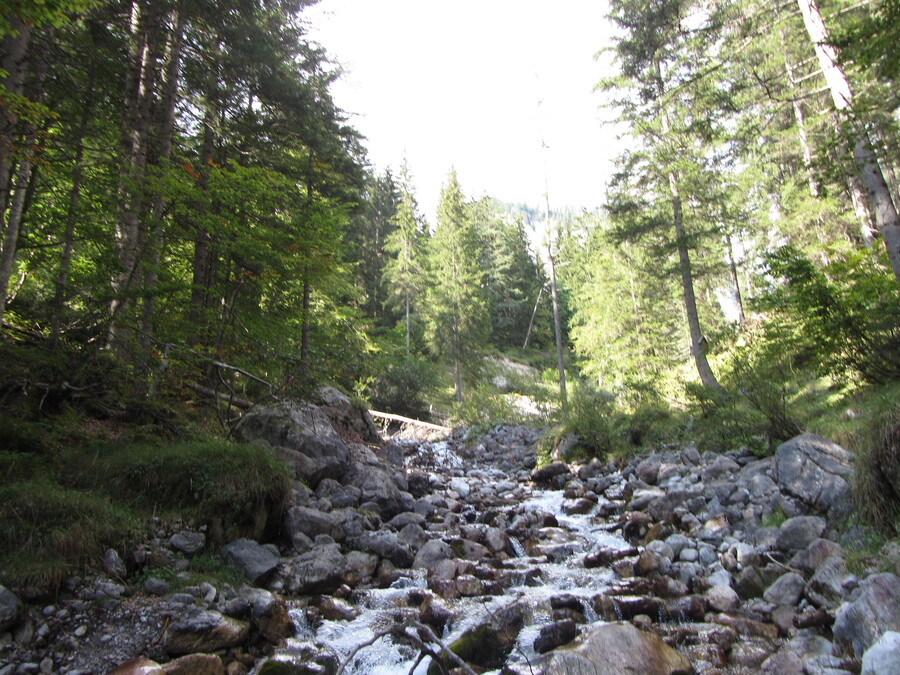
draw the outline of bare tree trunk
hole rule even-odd
[[[683,207],[677,177],[673,169],[667,169],[667,176],[673,215],[673,223],[679,260],[679,268],[681,280],[683,304],[689,329],[690,351],[702,383],[708,387],[720,389],[721,387],[708,362],[706,355],[707,342],[702,333],[696,301],[691,265],[683,219]],[[656,61],[657,86],[661,108],[662,137],[667,137],[670,132],[670,123],[663,99],[664,90],[660,64]]]
[[[797,86],[793,66],[786,57],[785,67],[788,83],[792,91],[792,106],[798,133],[798,137],[802,151],[809,189],[811,196],[818,197],[819,193],[812,167],[812,154],[805,126],[805,118],[800,97],[797,93]],[[784,31],[781,30],[782,41],[786,40]]]
[[[848,192],[856,215],[860,223],[860,236],[862,241],[866,248],[872,249],[876,240],[880,235],[868,207],[866,196],[861,184],[858,176],[854,174],[846,175],[847,186]]]
[[[0,326],[4,315],[7,302],[9,283],[15,259],[19,234],[26,208],[26,197],[30,191],[34,156],[37,152],[38,136],[37,123],[33,120],[29,126],[23,156],[19,164],[11,202],[9,208],[0,256]],[[46,70],[46,55],[43,48],[37,63],[36,82],[34,100],[40,102],[43,97],[43,87]],[[20,67],[25,68],[24,62]]]
[[[726,229],[725,234],[726,249],[728,258],[729,269],[735,293],[735,298],[738,308],[738,317],[740,326],[745,326],[745,318],[744,305],[738,277],[737,266],[734,258],[733,247],[730,233]]]
[[[867,194],[872,214],[884,241],[890,263],[898,284],[900,286],[900,218],[864,125],[852,117],[853,94],[846,76],[837,61],[837,52],[829,42],[827,30],[815,0],[797,0],[808,33],[837,110],[847,115],[851,124],[853,139],[852,153],[858,168],[861,182]]]
[[[193,331],[189,339],[189,344],[195,346],[202,343],[206,330],[206,313],[209,297],[211,261],[211,238],[209,232],[199,223],[195,229],[191,295],[188,316]],[[213,126],[215,122],[214,102],[208,101],[204,119],[204,138],[200,160],[201,164],[200,173],[203,188],[208,190],[208,174],[213,153],[214,137]]]
[[[122,164],[118,189],[120,209],[116,224],[115,237],[119,269],[112,280],[113,298],[110,304],[110,325],[108,343],[111,346],[124,336],[121,313],[130,303],[138,269],[139,257],[146,233],[141,221],[144,207],[143,180],[146,169],[151,112],[160,61],[162,16],[161,3],[153,0],[146,4],[133,0],[131,7],[129,64],[125,90],[122,141]]]
[[[454,375],[455,399],[457,403],[462,403],[463,398],[462,395],[462,384],[461,361],[460,357],[457,355],[454,360]]]
[[[178,7],[173,10],[173,28],[169,45],[165,76],[163,99],[163,119],[158,138],[158,153],[157,162],[159,166],[165,168],[171,156],[172,145],[182,52],[184,18]],[[162,193],[158,192],[153,197],[151,212],[151,227],[148,234],[146,264],[144,272],[144,285],[146,290],[143,299],[142,327],[141,344],[145,354],[149,352],[151,339],[154,329],[156,298],[161,252],[161,221],[164,211],[164,199]]]
[[[4,86],[8,95],[17,96],[22,94],[24,80],[27,69],[27,54],[31,36],[31,26],[25,23],[17,17],[10,17],[9,21],[12,32],[4,37],[0,46],[4,55],[0,68],[7,74],[0,79],[0,85]],[[3,105],[2,114],[5,119],[5,124],[0,135],[0,218],[6,210],[8,199],[10,177],[14,160],[14,151],[17,132],[18,118],[13,110],[7,109]],[[2,288],[4,295],[7,288]]]
[[[51,348],[55,348],[60,337],[61,319],[68,290],[68,276],[70,272],[82,183],[83,171],[84,142],[94,103],[94,87],[96,75],[96,60],[92,59],[88,66],[88,72],[80,120],[77,133],[72,180],[68,203],[60,262],[54,286],[54,297],[52,302],[50,342]]]

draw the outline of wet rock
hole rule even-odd
[[[862,668],[861,675],[900,675],[900,632],[892,631],[886,631],[874,644],[865,651],[862,660]]]
[[[421,622],[431,627],[438,635],[442,634],[446,625],[451,621],[453,616],[451,611],[444,606],[435,596],[429,594],[424,598],[422,603],[419,608],[419,618]]]
[[[807,432],[780,445],[776,451],[774,469],[775,479],[782,491],[797,498],[810,507],[836,520],[846,517],[850,513],[852,506],[849,481],[852,473],[852,455],[845,449],[833,442]]]
[[[851,601],[843,604],[837,611],[833,628],[835,642],[841,646],[849,646],[858,658],[887,630],[900,631],[900,578],[890,572],[871,576],[861,581],[857,592],[852,596]]]
[[[318,608],[322,616],[325,620],[336,621],[350,621],[360,614],[360,610],[353,607],[346,601],[332,596],[323,596],[318,603]]]
[[[555,461],[544,466],[534,469],[531,473],[531,480],[539,484],[543,484],[550,483],[556,477],[568,473],[568,467],[563,461]]]
[[[252,624],[268,642],[277,643],[294,635],[295,628],[284,599],[268,591],[258,588],[242,588],[241,597],[245,599],[249,605],[249,613]]]
[[[734,588],[743,599],[748,600],[752,598],[762,597],[767,589],[781,576],[783,568],[773,564],[760,567],[751,566],[744,569],[736,576],[734,583]]]
[[[352,485],[360,490],[360,506],[369,503],[374,504],[381,518],[388,519],[405,510],[412,510],[412,498],[407,492],[406,497],[411,501],[408,505],[392,477],[391,473],[395,469],[390,469],[365,446],[360,444],[352,444],[350,448],[351,458],[350,466],[342,481],[346,485]]]
[[[516,602],[512,602],[491,613],[489,620],[464,632],[460,638],[449,645],[450,650],[471,666],[484,670],[500,668],[513,647],[524,622],[523,608]],[[438,664],[432,663],[427,675],[436,675],[441,672]],[[453,665],[446,655],[443,660],[445,665]]]
[[[331,647],[317,642],[305,641],[301,642],[293,642],[288,649],[281,651],[276,655],[263,660],[253,671],[254,675],[334,675],[340,666],[340,659],[335,651]]]
[[[542,626],[538,636],[535,640],[533,645],[536,652],[542,654],[569,643],[578,636],[579,630],[574,621],[570,620],[564,620]]]
[[[269,549],[250,539],[239,539],[222,547],[222,556],[236,565],[243,570],[251,584],[258,586],[264,585],[272,576],[279,564],[279,558]]]
[[[645,596],[617,596],[599,595],[594,598],[594,611],[602,618],[607,621],[629,621],[639,615],[645,615],[657,620],[662,614],[662,602],[657,598]]]
[[[630,556],[635,556],[639,554],[638,548],[627,548],[621,549],[605,547],[601,547],[585,556],[583,563],[586,568],[608,567],[614,562]]]
[[[687,622],[698,622],[703,621],[707,610],[706,600],[701,596],[694,595],[675,599],[667,603],[664,608],[663,615],[665,621],[678,622],[682,623]]]
[[[616,675],[627,672],[667,675],[692,672],[691,661],[670,647],[655,634],[642,632],[630,624],[612,623],[599,626],[584,632],[569,645],[558,648],[540,658],[539,663],[543,675],[575,675],[580,673],[595,675]]]
[[[797,551],[805,549],[823,534],[826,527],[826,522],[823,518],[816,516],[796,516],[786,520],[779,528],[775,544],[778,549],[786,551]]]
[[[175,656],[201,652],[209,652],[231,647],[246,641],[249,636],[250,626],[245,622],[223,615],[216,611],[193,608],[188,610],[174,623],[169,627],[163,640],[163,649],[167,654]]]
[[[164,664],[163,669],[167,675],[226,675],[225,667],[220,657],[214,654],[189,654]]]
[[[779,605],[790,606],[792,607],[798,604],[806,587],[806,580],[800,575],[794,572],[787,572],[781,576],[764,591],[762,598],[767,601]]]
[[[24,610],[23,604],[17,595],[0,584],[0,633],[15,626],[22,617]]]
[[[119,665],[118,667],[111,671],[110,675],[163,675],[167,674],[160,664],[144,657],[137,657]]]
[[[775,654],[766,660],[762,666],[762,673],[774,675],[805,675],[809,671],[805,668],[818,658],[830,656],[832,648],[831,643],[821,636],[809,635],[801,635],[792,639],[787,643]]]

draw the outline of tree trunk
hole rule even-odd
[[[171,154],[179,80],[183,39],[183,14],[177,6],[173,11],[173,28],[169,45],[165,76],[163,99],[163,118],[157,141],[158,145],[156,163],[164,169],[168,164]],[[154,333],[156,298],[161,250],[161,222],[164,212],[164,199],[162,193],[158,192],[153,196],[151,211],[151,226],[148,234],[146,263],[144,271],[144,283],[145,291],[143,302],[141,343],[144,354],[149,352],[151,339]]]
[[[209,296],[211,261],[211,240],[209,232],[199,223],[194,230],[194,252],[192,266],[192,280],[190,304],[188,311],[188,318],[193,330],[188,343],[194,347],[202,343],[206,332],[207,317],[205,317]],[[208,101],[204,119],[204,138],[199,167],[203,190],[208,190],[208,174],[212,158],[214,141],[213,125],[215,118],[214,102]]]
[[[848,116],[853,136],[852,153],[858,167],[860,179],[868,198],[871,211],[883,239],[896,281],[900,286],[900,218],[864,125],[852,117],[853,94],[846,76],[837,61],[837,50],[829,43],[827,30],[815,0],[797,0],[808,33],[831,94],[836,109]]]
[[[18,96],[22,94],[24,80],[27,69],[27,55],[32,27],[16,17],[10,17],[9,22],[13,33],[4,37],[0,46],[4,55],[0,67],[7,75],[0,79],[0,85],[4,86],[9,95]],[[2,113],[6,120],[5,128],[0,139],[0,219],[5,212],[8,201],[10,176],[13,164],[18,119],[12,110],[3,109]]]
[[[745,324],[745,318],[744,307],[737,270],[737,266],[734,258],[733,247],[730,234],[726,229],[725,234],[725,238],[729,269],[734,289],[736,302],[738,309],[738,313],[739,325],[743,327]]]
[[[92,59],[89,67],[81,114],[77,132],[72,180],[67,209],[60,262],[54,286],[54,297],[52,302],[50,342],[51,348],[55,348],[60,337],[61,319],[65,306],[65,301],[68,290],[68,276],[70,272],[82,183],[83,169],[84,141],[94,102],[94,86],[96,74],[96,60]]]
[[[455,397],[456,403],[462,403],[462,385],[461,362],[461,358],[457,355],[454,359],[454,377]]]
[[[114,297],[110,304],[110,324],[108,345],[112,346],[125,335],[122,312],[130,303],[134,289],[141,247],[146,234],[142,220],[144,205],[143,178],[146,170],[151,111],[159,68],[162,19],[161,3],[151,1],[143,12],[138,0],[134,0],[131,4],[129,62],[125,88],[122,139],[122,167],[120,173],[118,190],[120,209],[116,224],[115,238],[119,268],[111,283]]]

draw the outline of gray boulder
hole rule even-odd
[[[852,454],[834,442],[810,433],[805,433],[779,445],[775,455],[775,479],[782,491],[800,500],[810,508],[827,515],[832,519],[841,519],[850,514],[852,506],[850,484],[852,469]]]
[[[778,605],[789,606],[793,607],[798,604],[802,596],[806,586],[806,581],[802,576],[794,572],[787,572],[781,576],[764,591],[763,595],[763,599],[768,602]]]
[[[775,545],[779,550],[794,551],[806,549],[811,543],[821,536],[826,527],[826,522],[823,518],[816,516],[796,516],[785,521],[780,527],[776,538]]]
[[[828,559],[832,557],[843,557],[843,550],[841,546],[835,542],[825,539],[816,539],[805,549],[795,554],[789,563],[789,567],[799,569],[806,573],[814,573],[818,567]]]
[[[206,542],[206,538],[203,533],[186,531],[173,534],[168,541],[169,547],[186,555],[191,556],[195,555],[201,552],[205,546]]]
[[[324,385],[316,388],[315,395],[316,401],[322,411],[329,419],[334,427],[342,430],[350,436],[354,436],[365,442],[376,443],[381,442],[381,436],[368,410],[364,407],[354,403],[342,392],[331,386]]]
[[[807,585],[805,593],[808,600],[813,604],[824,609],[836,609],[843,598],[844,584],[848,577],[848,572],[842,558],[836,556],[827,559],[819,566]]]
[[[11,591],[0,585],[0,633],[16,625],[21,618],[24,608],[20,599]]]
[[[268,549],[249,539],[239,539],[222,547],[222,556],[232,562],[243,570],[251,584],[258,586],[264,585],[273,574],[279,565],[279,558]]]
[[[623,673],[637,673],[659,675],[670,675],[693,672],[690,661],[670,647],[655,634],[643,632],[628,623],[608,623],[586,631],[571,644],[557,649],[541,657],[539,662],[543,675],[619,675]]]
[[[337,543],[318,545],[306,553],[292,559],[282,568],[278,579],[288,593],[300,595],[309,594],[332,594],[341,584],[348,571],[348,564]]]
[[[241,595],[249,604],[252,623],[269,642],[277,643],[294,635],[295,628],[284,599],[266,590],[258,588],[242,588]]]
[[[417,553],[411,566],[415,569],[424,568],[430,571],[434,569],[441,561],[451,559],[454,555],[450,546],[446,543],[439,539],[433,539],[424,544]]]
[[[347,485],[360,489],[360,503],[372,502],[376,505],[382,518],[387,520],[404,510],[406,500],[392,477],[392,470],[364,445],[360,444],[352,444],[350,448],[351,458],[350,466],[342,482]]]
[[[232,433],[237,440],[248,442],[260,440],[275,448],[285,448],[277,454],[302,478],[314,487],[323,478],[341,478],[349,466],[350,452],[335,430],[327,416],[316,406],[306,403],[281,402],[270,407],[254,409],[243,415]]]
[[[341,526],[342,520],[339,513],[331,512],[324,512],[313,508],[302,506],[293,506],[285,512],[282,525],[284,533],[293,541],[298,534],[302,534],[307,538],[312,539],[321,534],[325,534],[337,541],[344,539],[344,532]],[[304,550],[307,541],[303,538],[301,546],[296,546],[297,550]]]
[[[852,647],[854,653],[858,658],[887,631],[900,631],[900,578],[890,572],[870,576],[862,581],[852,600],[841,605],[836,614],[833,629],[834,639],[839,645]]]
[[[224,615],[216,611],[191,608],[169,627],[163,642],[163,648],[166,653],[173,656],[203,652],[210,652],[235,646],[247,640],[250,632],[250,624]]]
[[[348,544],[357,550],[376,554],[391,561],[398,568],[409,568],[413,563],[413,554],[409,546],[394,531],[380,531],[378,532],[367,532],[350,540]]]
[[[861,675],[900,675],[900,632],[892,631],[886,631],[877,642],[867,649],[862,658],[862,668]]]

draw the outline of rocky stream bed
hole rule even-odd
[[[0,586],[0,675],[24,673],[209,674],[463,673],[556,674],[658,673],[899,674],[900,667],[900,549],[886,546],[876,568],[852,575],[847,561],[861,534],[845,525],[851,506],[849,453],[830,441],[807,433],[781,445],[773,457],[761,459],[744,450],[700,454],[692,445],[636,457],[621,468],[597,460],[577,466],[557,461],[535,469],[535,446],[542,432],[524,427],[498,426],[479,439],[383,441],[366,413],[332,390],[318,404],[283,404],[247,413],[234,431],[238,438],[267,444],[298,476],[289,505],[266,540],[241,539],[216,547],[206,526],[157,522],[146,542],[133,552],[107,552],[103,573],[70,578],[52,604],[24,605],[14,593]],[[241,587],[205,583],[173,591],[161,569],[179,575],[210,548],[241,567],[248,581]]]

